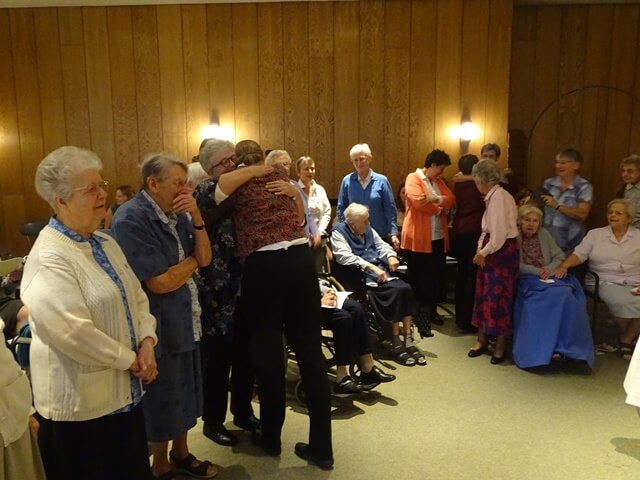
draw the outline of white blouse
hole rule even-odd
[[[315,221],[321,234],[326,234],[331,218],[331,206],[325,190],[323,187],[312,180],[309,195],[305,194],[307,202],[308,210],[311,216]],[[298,183],[304,194],[304,183],[299,179]]]

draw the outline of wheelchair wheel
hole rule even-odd
[[[300,378],[296,383],[294,391],[296,398],[302,405],[306,405],[306,393],[303,382]]]
[[[359,377],[361,373],[361,369],[359,364],[356,362],[354,362],[349,365],[348,371],[350,376],[355,379]]]

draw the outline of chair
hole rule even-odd
[[[603,302],[599,296],[599,284],[600,282],[598,274],[590,270],[586,262],[581,265],[573,269],[572,272],[578,279],[582,285],[585,295],[592,300],[591,327],[592,333],[595,338],[595,330],[597,323],[599,304]],[[593,279],[593,285],[587,286],[587,280],[589,277]]]
[[[10,259],[0,261],[0,278],[5,276],[19,268],[21,265],[24,257],[15,257]]]
[[[26,237],[30,248],[37,237],[39,233],[48,223],[47,221],[34,221],[32,222],[28,222],[20,225],[19,230],[22,235]]]

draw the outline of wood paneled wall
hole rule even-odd
[[[619,162],[631,153],[640,153],[640,15],[640,4],[629,5],[537,6],[515,7],[513,20],[510,107],[509,129],[523,131],[529,139],[527,172],[529,186],[538,187],[546,177],[554,175],[553,159],[559,150],[569,147],[578,148],[586,158],[581,173],[594,184],[594,206],[588,222],[591,227],[605,224],[606,205],[620,185]]]
[[[48,217],[49,209],[36,195],[33,185],[34,171],[45,154],[59,146],[73,144],[95,150],[105,162],[104,177],[113,184],[136,183],[139,158],[152,151],[167,150],[188,161],[197,151],[202,132],[214,111],[222,125],[234,128],[236,140],[255,138],[266,148],[287,148],[294,159],[308,153],[316,159],[319,181],[335,197],[341,179],[351,168],[347,154],[353,143],[369,142],[374,155],[374,168],[388,175],[395,188],[403,181],[407,173],[423,163],[426,152],[436,147],[446,149],[455,161],[461,152],[459,142],[449,139],[449,129],[459,123],[466,108],[483,133],[469,148],[477,153],[484,140],[506,144],[512,11],[511,0],[365,0],[358,2],[279,3],[29,9],[0,9],[0,166],[0,245],[7,243],[16,254],[26,250],[26,242],[18,235],[16,226],[26,220]]]

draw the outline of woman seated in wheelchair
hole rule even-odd
[[[426,365],[426,358],[414,343],[412,333],[412,315],[415,310],[415,304],[411,287],[403,281],[391,275],[399,265],[396,252],[370,227],[368,207],[360,204],[352,203],[344,210],[345,221],[334,226],[331,237],[334,259],[338,266],[349,267],[349,269],[337,268],[335,274],[349,276],[353,282],[357,276],[359,281],[366,285],[366,293],[373,310],[381,316],[383,321],[391,324],[393,333],[392,352],[395,359],[399,364],[407,366]],[[399,322],[402,323],[404,338],[401,339]],[[358,285],[349,285],[349,289],[358,290]]]
[[[555,277],[555,270],[566,257],[547,229],[541,228],[543,212],[533,204],[527,204],[519,208],[518,215],[520,254],[520,272],[514,306],[514,330],[513,359],[520,368],[531,368],[550,364],[552,360],[568,359],[585,361],[592,368],[594,360],[594,347],[587,313],[585,296],[580,282],[572,275],[562,279]]]
[[[346,298],[341,306],[338,305],[337,291],[326,281],[320,280],[322,315],[322,324],[324,328],[332,331],[335,352],[336,370],[336,377],[333,390],[335,394],[342,395],[354,394],[373,389],[379,384],[393,381],[396,377],[385,372],[373,363],[372,348],[369,336],[369,330],[366,316],[362,306],[357,301]],[[351,356],[352,350],[356,350],[358,354],[358,363],[362,372],[358,378],[352,378],[348,372],[348,367],[351,363]]]

